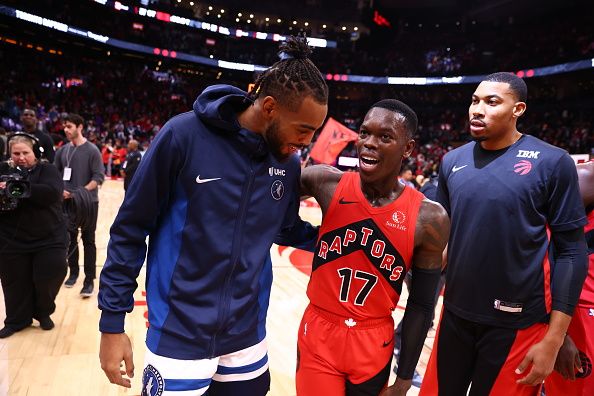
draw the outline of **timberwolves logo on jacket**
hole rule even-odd
[[[283,183],[279,180],[276,180],[272,183],[271,188],[271,193],[272,197],[276,200],[280,200],[283,197],[285,188]]]
[[[143,375],[142,382],[143,386],[142,391],[142,396],[159,396],[163,394],[164,388],[164,382],[162,377],[155,367],[149,364],[144,370]]]

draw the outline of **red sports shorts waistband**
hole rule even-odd
[[[357,319],[353,317],[349,317],[338,315],[313,305],[309,303],[308,308],[329,322],[339,326],[347,327],[353,330],[375,328],[389,324],[393,327],[393,320],[392,316],[387,316],[379,318],[363,319]]]

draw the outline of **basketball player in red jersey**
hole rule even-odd
[[[397,181],[402,161],[411,154],[415,143],[412,138],[417,128],[417,117],[413,110],[400,101],[388,99],[374,104],[365,116],[356,146],[359,158],[359,173],[343,172],[328,166],[311,166],[302,172],[301,183],[302,195],[314,196],[322,208],[323,218],[312,266],[312,273],[307,292],[310,303],[304,314],[299,330],[296,384],[298,396],[379,395],[405,395],[411,385],[413,375],[432,317],[433,301],[441,270],[442,255],[449,233],[449,220],[446,211],[438,204],[425,198],[420,192]],[[413,273],[412,284],[403,323],[402,344],[396,383],[386,390],[391,364],[394,325],[391,313],[397,306],[406,272],[412,268]]]
[[[586,210],[588,222],[584,229],[588,246],[589,264],[588,274],[564,341],[557,358],[555,365],[555,370],[545,381],[546,396],[594,396],[594,373],[592,373],[592,366],[594,359],[594,162],[578,164],[578,176],[580,191]]]

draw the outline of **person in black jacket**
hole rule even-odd
[[[55,166],[41,160],[38,140],[34,136],[20,132],[9,137],[8,144],[10,159],[0,165],[0,193],[0,222],[0,275],[6,307],[5,327],[0,330],[0,338],[5,338],[31,325],[33,319],[38,319],[41,329],[50,330],[55,326],[50,316],[55,310],[55,299],[66,274],[66,228],[62,213],[62,198],[63,184],[59,173]],[[7,195],[7,177],[18,173],[29,181],[30,196],[13,199],[13,205]]]
[[[50,135],[38,129],[38,119],[35,110],[29,108],[25,108],[22,113],[21,120],[24,131],[36,137],[39,142],[41,157],[52,163],[54,162],[55,150],[54,152],[53,142]]]
[[[121,172],[124,177],[124,190],[126,191],[134,175],[142,157],[141,152],[138,150],[139,142],[133,139],[128,142],[128,153],[125,161],[120,172]]]

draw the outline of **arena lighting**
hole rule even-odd
[[[176,58],[186,62],[227,69],[252,72],[265,70],[268,66],[239,63],[213,59],[201,56],[173,51],[119,40],[74,27],[55,21],[8,7],[0,5],[0,13],[27,22],[90,40],[101,42],[108,46],[151,55],[163,56],[167,53],[170,58]],[[331,80],[355,83],[401,85],[436,85],[459,84],[476,84],[482,81],[487,75],[478,75],[447,77],[394,77],[334,74],[325,74],[326,79]],[[572,72],[587,69],[594,69],[594,57],[582,60],[520,71],[527,78],[539,77]],[[287,38],[280,35],[272,35],[278,42]]]
[[[156,11],[156,19],[166,22],[170,22],[170,19],[171,15],[167,13],[158,11],[157,13]]]
[[[123,6],[119,1],[111,0],[101,0],[100,4],[111,7],[116,8],[116,3],[120,4],[117,11],[125,11],[146,17],[159,19],[164,22],[171,22],[203,30],[207,30],[216,33],[227,35],[234,35],[234,29],[211,24],[211,23],[194,20],[142,7],[133,7]],[[309,45],[324,48],[336,48],[338,42],[329,40],[317,39]],[[260,37],[266,33],[266,40],[272,40],[273,33],[254,32],[250,32],[243,37],[253,38]],[[254,14],[250,14],[250,19],[249,23],[253,22]],[[239,12],[237,16],[241,17],[243,13]],[[280,17],[276,22],[281,23]],[[221,8],[221,14],[225,11]],[[206,12],[206,15],[210,15],[210,12]],[[210,5],[209,10],[214,8]],[[213,30],[212,26],[217,26]],[[270,18],[266,19],[268,23]]]
[[[114,4],[114,8],[117,10],[129,11],[129,6],[124,5],[118,1],[117,0]]]
[[[381,26],[387,27],[391,27],[391,25],[389,21],[376,10],[375,9],[373,17],[373,21],[376,25]]]

